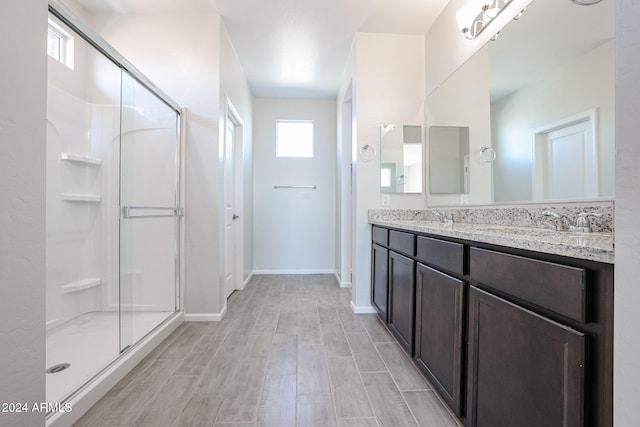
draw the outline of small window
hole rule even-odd
[[[382,167],[381,170],[381,187],[391,187],[391,169],[386,167]]]
[[[74,69],[74,40],[72,36],[51,20],[48,20],[47,54],[55,60],[65,65],[70,69]]]
[[[292,120],[277,120],[276,157],[313,157],[313,144],[314,122],[311,120],[290,121]]]
[[[48,34],[48,55],[50,56],[59,62],[61,62],[63,57],[62,52],[62,38],[55,32],[49,29]]]

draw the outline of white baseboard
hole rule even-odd
[[[334,273],[336,280],[340,287],[341,288],[350,288],[352,287],[352,283],[351,282],[343,281],[342,280],[338,272],[339,271],[334,271]]]
[[[252,271],[243,283],[240,289],[241,290],[243,290],[251,280],[254,276],[254,272]]]
[[[225,303],[224,307],[220,313],[184,313],[184,320],[190,322],[213,322],[222,320],[226,314],[227,310],[227,304]]]
[[[117,304],[111,303],[106,306],[107,311],[117,311],[122,310],[126,311],[147,312],[173,312],[176,308],[173,306],[156,305],[140,304]]]
[[[352,300],[351,302],[351,307],[354,314],[375,314],[377,313],[376,309],[372,306],[370,305],[360,306],[356,306],[354,302]]]
[[[335,274],[335,271],[330,269],[304,269],[302,270],[255,270],[253,274],[260,275],[293,275],[316,274]]]

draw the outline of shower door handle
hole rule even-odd
[[[133,219],[154,218],[183,217],[183,208],[166,207],[136,206],[121,206],[121,219]]]

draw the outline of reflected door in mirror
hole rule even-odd
[[[533,177],[534,187],[533,192],[534,200],[555,200],[593,198],[598,196],[598,172],[595,150],[594,132],[595,124],[595,111],[577,122],[573,121],[535,134],[534,172]]]

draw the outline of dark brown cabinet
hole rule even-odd
[[[416,269],[416,326],[415,359],[418,366],[456,415],[461,416],[461,407],[463,324],[463,312],[464,282],[460,280],[422,264],[418,263]]]
[[[389,328],[398,340],[399,343],[409,355],[413,355],[414,347],[414,329],[415,325],[414,321],[415,311],[415,261],[407,257],[390,250],[389,255]]]
[[[470,426],[476,427],[576,427],[584,425],[585,367],[585,336],[581,333],[471,286],[469,297],[469,369],[467,382]]]
[[[527,304],[537,306],[578,322],[585,323],[589,320],[587,273],[585,268],[570,266],[478,248],[470,248],[470,268],[471,276],[476,280],[496,291],[516,298]]]
[[[609,427],[613,426],[613,265],[452,238],[374,226],[372,260],[372,302],[382,317],[386,315],[388,327],[443,399],[466,427],[545,427],[549,426]]]
[[[371,292],[372,296],[372,304],[377,311],[379,316],[384,323],[387,323],[388,319],[387,313],[388,295],[388,250],[378,244],[373,244],[372,249],[372,288]]]

